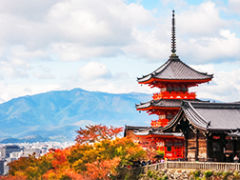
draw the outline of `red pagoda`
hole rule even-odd
[[[173,118],[177,113],[179,111],[182,100],[199,101],[201,100],[196,99],[196,94],[193,92],[189,92],[189,88],[196,86],[202,83],[208,82],[214,77],[211,75],[197,71],[182,62],[176,54],[175,22],[174,12],[173,10],[172,19],[172,36],[171,51],[172,53],[168,61],[151,73],[137,79],[139,84],[144,84],[148,85],[152,88],[159,88],[159,93],[153,94],[151,101],[143,103],[136,105],[136,109],[139,111],[146,111],[150,115],[154,114],[158,116],[158,119],[152,120],[151,127],[140,127],[126,126],[125,131],[125,135],[130,136],[141,144],[146,147],[152,147],[164,153],[164,157],[169,159],[173,159],[184,158],[184,139],[183,135],[174,133],[161,133],[161,127],[165,127]]]

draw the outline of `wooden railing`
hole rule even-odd
[[[227,163],[209,162],[186,162],[170,161],[166,161],[168,162],[154,164],[145,166],[144,169],[145,170],[154,170],[156,171],[162,169],[191,169],[203,170],[207,170],[226,171],[240,171],[240,163]]]

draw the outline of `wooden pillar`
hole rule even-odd
[[[185,153],[184,151],[185,155],[184,154],[186,162],[188,159],[188,141],[189,131],[187,131],[189,130],[185,131],[184,135],[185,143],[184,142],[185,148]]]
[[[188,139],[185,135],[185,159],[187,162],[188,158]]]
[[[220,136],[220,143],[219,141],[220,145],[220,159],[218,159],[222,162],[226,161],[225,160],[224,147],[225,149],[225,135],[223,134],[221,135]]]
[[[211,157],[212,151],[212,137],[209,135],[207,135],[207,161],[212,161],[212,155]]]
[[[196,146],[195,157],[195,161],[198,161],[199,160],[198,155],[199,157],[199,131],[197,128],[196,133]]]
[[[181,123],[181,130],[184,135],[184,141],[185,139],[184,147],[185,145],[185,150],[184,154],[186,162],[188,159],[188,145],[189,131],[189,124],[186,118],[184,117],[183,116],[183,121]]]

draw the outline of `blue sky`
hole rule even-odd
[[[210,98],[225,101],[239,101],[240,93],[240,60],[239,56],[240,48],[240,0],[199,1],[191,0],[100,0],[71,0],[53,0],[49,1],[37,0],[14,0],[10,1],[0,0],[1,5],[0,10],[0,103],[15,97],[34,94],[54,90],[63,90],[75,88],[83,88],[89,90],[116,93],[141,92],[148,93],[157,92],[157,89],[151,89],[146,86],[137,85],[136,78],[153,71],[165,62],[170,55],[171,15],[172,8],[176,11],[177,54],[181,60],[200,71],[207,72],[214,75],[214,80],[210,83],[190,90],[197,91],[198,98]]]

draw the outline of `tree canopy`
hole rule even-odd
[[[130,139],[125,137],[119,138],[118,136],[122,129],[123,128],[116,128],[99,125],[91,125],[77,131],[76,144],[65,149],[59,150],[61,149],[52,150],[40,158],[35,158],[33,155],[26,158],[21,158],[8,164],[10,168],[9,175],[3,179],[14,179],[18,178],[23,179],[64,179],[93,180],[100,179],[107,180],[115,177],[116,178],[120,175],[121,169],[132,165],[134,161],[144,158],[146,154],[144,150]]]

